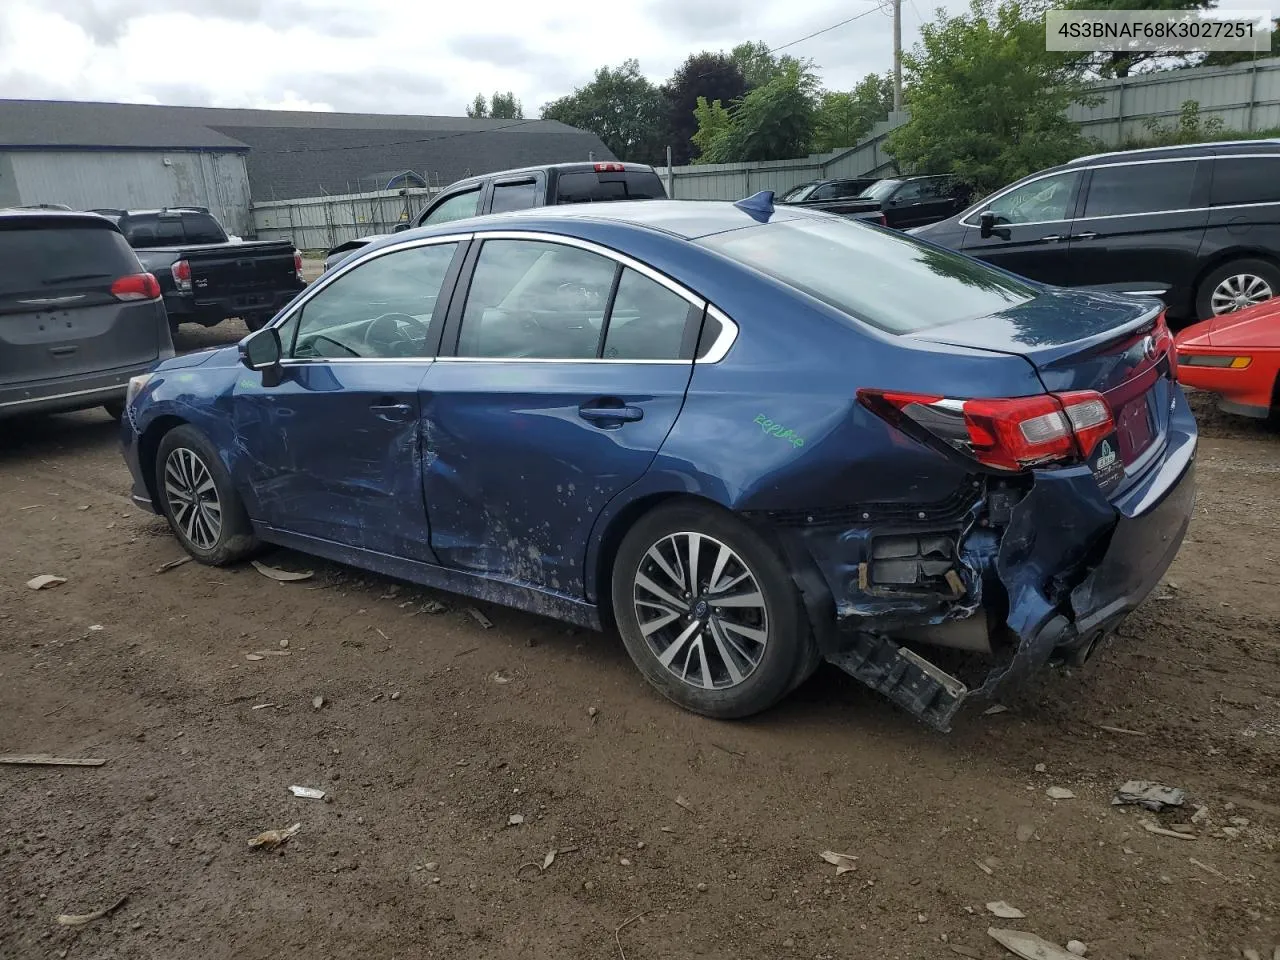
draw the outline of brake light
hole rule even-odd
[[[888,225],[888,221],[887,216],[882,212],[879,217],[879,225],[887,227]]]
[[[950,399],[929,395],[862,389],[857,392],[860,403],[893,424],[907,420],[955,449],[992,468],[1015,471],[1033,466],[1089,457],[1099,441],[1114,429],[1113,415],[1103,395],[1091,390],[1013,398]]]
[[[160,297],[161,291],[159,283],[151,273],[142,273],[120,277],[115,280],[111,287],[111,294],[117,299],[123,301],[130,301],[153,300]]]
[[[1154,336],[1157,355],[1162,353],[1168,357],[1170,379],[1177,380],[1177,375],[1178,358],[1176,353],[1174,337],[1168,326],[1165,312],[1161,312],[1156,324]]]
[[[593,164],[595,172],[625,172],[625,166],[621,163],[602,162]]]
[[[192,288],[191,277],[191,270],[189,262],[185,260],[178,260],[171,266],[171,272],[176,286],[179,291],[190,292]]]

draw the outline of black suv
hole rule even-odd
[[[394,232],[486,214],[512,211],[547,205],[667,198],[662,182],[653,168],[647,165],[611,161],[564,163],[502,171],[464,179],[451,184],[410,222],[397,225]],[[380,237],[370,236],[348,241],[333,248],[326,256],[325,270],[329,269],[351,252]]]
[[[896,229],[903,229],[930,224],[951,216],[965,207],[971,198],[970,189],[952,175],[930,175],[882,179],[871,185],[856,199],[845,204],[839,212],[843,215],[855,219],[866,220]]]
[[[798,185],[782,194],[775,202],[779,204],[800,206],[810,209],[816,209],[834,213],[843,213],[847,207],[852,206],[859,209],[864,209],[857,201],[864,191],[879,181],[873,177],[840,179],[812,181]]]
[[[1280,140],[1254,140],[1149,149],[1089,156],[1034,174],[994,194],[956,216],[912,233],[1030,278],[1052,284],[1162,297],[1172,318],[1199,319],[1233,311],[1280,293]]]

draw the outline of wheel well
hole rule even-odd
[[[139,463],[143,478],[154,505],[159,509],[159,492],[155,485],[155,463],[159,445],[164,435],[179,426],[183,425],[187,422],[178,416],[167,415],[156,418],[147,428],[139,440],[138,447]]]
[[[1193,310],[1195,309],[1199,294],[1201,284],[1210,273],[1225,264],[1236,260],[1251,259],[1261,260],[1280,270],[1280,260],[1273,254],[1265,250],[1241,249],[1236,249],[1217,254],[1203,266],[1195,278],[1192,285]]]
[[[610,627],[613,622],[612,597],[612,570],[620,546],[628,531],[644,516],[661,505],[676,501],[692,501],[723,510],[721,505],[707,498],[680,492],[664,492],[643,497],[628,505],[613,518],[604,532],[601,546],[596,562],[595,592],[597,605],[603,626]]]

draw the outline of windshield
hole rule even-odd
[[[770,223],[709,236],[696,242],[768,275],[853,317],[891,333],[909,333],[966,319],[984,316],[1027,302],[1037,296],[1037,289],[970,258],[925,244],[901,234],[883,231],[848,220],[806,219]]]
[[[859,195],[859,198],[872,199],[879,201],[884,201],[901,185],[902,181],[891,179],[886,179],[878,181],[867,188]]]
[[[798,202],[806,199],[811,192],[818,186],[818,182],[810,182],[794,187],[786,192],[779,198],[779,202]]]

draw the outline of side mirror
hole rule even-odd
[[[250,370],[262,372],[270,371],[279,367],[282,355],[281,343],[278,331],[275,327],[267,327],[251,334],[239,343],[239,355],[241,363]]]
[[[894,197],[889,199],[888,204],[892,206],[898,206],[902,201],[899,197]]]
[[[988,239],[994,234],[996,218],[994,212],[988,210],[982,212],[979,217],[980,223],[980,234],[983,239]]]
[[[410,229],[411,225],[408,223],[397,223],[393,229],[393,233],[397,233],[406,231]]]

